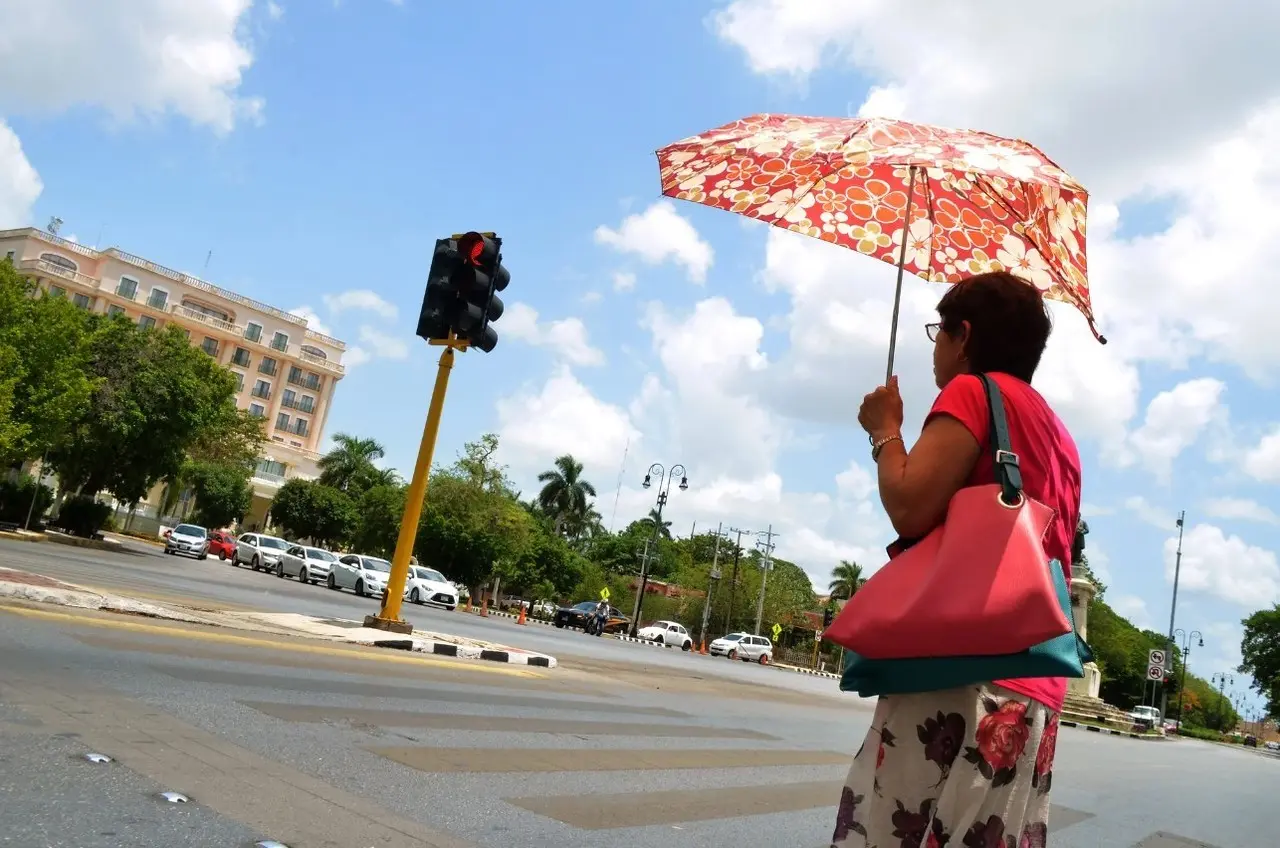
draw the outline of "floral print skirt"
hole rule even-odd
[[[831,848],[1043,848],[1047,841],[1049,800],[1059,715],[1037,701],[991,684],[935,692],[879,698],[868,735],[853,761],[840,801]]]

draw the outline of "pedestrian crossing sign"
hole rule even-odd
[[[610,591],[607,587],[603,587],[600,592],[600,597],[603,602],[608,602],[610,598]]]
[[[775,623],[772,628],[773,641],[777,641],[780,636],[782,632],[782,628],[780,624]]]

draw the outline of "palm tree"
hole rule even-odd
[[[848,600],[859,590],[866,581],[863,575],[863,568],[855,562],[845,560],[841,560],[840,564],[833,568],[829,585],[830,596],[834,600],[839,599]]]
[[[660,537],[668,540],[672,538],[670,530],[672,522],[668,520],[661,520],[661,516],[656,508],[652,508],[650,512],[640,523],[644,524],[652,530],[655,527],[659,527],[658,532]]]
[[[538,496],[538,502],[543,511],[553,519],[556,534],[563,533],[566,525],[587,515],[591,505],[590,499],[596,497],[596,491],[593,485],[581,477],[584,466],[568,453],[555,459],[553,468],[538,475],[538,481],[544,484]]]
[[[347,492],[367,484],[370,477],[381,473],[373,463],[384,456],[384,448],[376,439],[361,438],[344,433],[334,435],[335,447],[319,460],[318,465],[321,472],[319,480],[321,484]]]

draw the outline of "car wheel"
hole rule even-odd
[[[736,649],[731,649],[726,655],[728,659],[732,660],[737,659],[737,653]]]
[[[308,573],[309,569],[306,563],[304,562],[299,566],[298,578],[299,582],[306,584],[308,581]]]
[[[334,575],[331,572],[327,579],[327,587],[331,590],[336,590],[338,589]]]
[[[224,562],[227,560],[227,556],[225,550],[219,550],[219,560]]]
[[[560,629],[564,629],[566,625],[562,619],[557,618],[554,622],[554,626]]]
[[[255,554],[252,558],[250,564],[253,571],[256,572],[260,570],[260,561],[258,555]]]
[[[276,576],[281,579],[284,579],[286,575],[284,569],[282,562],[278,562],[276,566]]]
[[[207,559],[207,553],[203,553],[198,556],[199,561],[203,561]]]
[[[686,640],[682,646],[682,650],[685,652],[689,652],[693,646],[690,640]]]
[[[766,653],[762,653],[760,656],[758,661],[760,665],[768,665],[770,661],[769,655]]]
[[[654,639],[655,644],[660,645],[664,645],[665,643],[664,637],[661,635],[657,635]]]
[[[410,598],[411,603],[418,604],[422,604],[422,600],[419,591],[417,587],[411,589]]]
[[[455,605],[451,605],[446,607],[446,610],[451,612],[456,610],[456,603]]]
[[[362,580],[357,580],[355,587],[355,592],[357,595],[362,597],[366,596],[365,588],[364,584]]]

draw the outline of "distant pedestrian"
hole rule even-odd
[[[910,452],[902,440],[903,408],[896,377],[864,398],[858,419],[871,438],[881,500],[895,529],[903,539],[920,539],[942,524],[951,498],[961,487],[994,483],[988,401],[979,373],[994,379],[1004,399],[1011,449],[1018,457],[1025,494],[1057,512],[1044,541],[1045,554],[1063,564],[1068,581],[1075,532],[1080,512],[1081,468],[1078,450],[1062,422],[1031,384],[1052,328],[1040,290],[1005,271],[978,275],[951,286],[937,306],[940,322],[927,325],[939,393]],[[832,848],[955,846],[1017,846],[1043,848],[1047,840],[1050,790],[1059,718],[1067,687],[1065,678],[1031,678],[999,681],[939,691],[880,697],[864,743],[854,759],[840,798]],[[974,610],[974,627],[982,627],[981,612]]]
[[[609,617],[609,606],[606,601],[601,600],[597,605],[594,611],[594,619],[595,635],[599,636],[603,635],[605,626]]]

